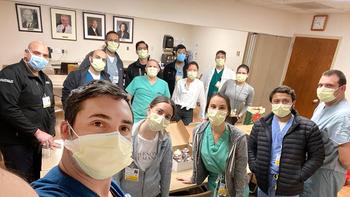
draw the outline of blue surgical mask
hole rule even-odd
[[[48,61],[44,58],[33,54],[28,50],[31,55],[31,57],[29,61],[28,62],[34,70],[38,71],[43,70],[48,63]]]
[[[179,53],[177,56],[177,61],[184,62],[185,58],[186,60],[186,55],[182,53]]]

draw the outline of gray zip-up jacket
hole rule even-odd
[[[157,150],[157,154],[156,158],[152,163],[150,167],[144,171],[140,168],[138,163],[135,159],[137,154],[138,140],[137,141],[138,132],[140,124],[145,121],[141,120],[133,126],[133,138],[132,136],[133,144],[133,152],[132,156],[135,160],[128,167],[135,169],[139,169],[139,181],[129,181],[125,179],[125,169],[121,171],[114,176],[113,177],[121,187],[125,193],[129,193],[133,197],[154,197],[160,194],[161,197],[168,197],[169,193],[171,177],[172,165],[172,146],[170,136],[164,131],[159,131],[159,136]]]
[[[248,181],[246,172],[248,159],[246,134],[245,134],[235,127],[229,124],[225,124],[225,128],[230,132],[230,145],[229,150],[230,150],[226,166],[225,175],[225,181],[230,197],[244,197],[244,189]],[[193,156],[194,162],[193,169],[192,182],[198,185],[202,183],[206,178],[209,174],[202,160],[200,152],[201,148],[203,136],[205,130],[210,124],[209,122],[205,122],[195,127],[193,135]]]

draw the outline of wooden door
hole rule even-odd
[[[311,118],[312,114],[317,103],[313,102],[317,97],[316,93],[317,85],[322,74],[326,70],[330,69],[337,46],[339,40],[335,39],[327,39],[304,37],[296,37],[294,43],[292,52],[288,67],[287,73],[283,84],[287,85],[293,88],[296,92],[297,97],[296,102],[296,108],[298,112],[302,115],[306,117]]]
[[[269,101],[269,95],[273,88],[278,87],[281,83],[281,79],[285,65],[292,38],[288,37],[284,37],[271,35],[261,34],[257,34],[256,41],[251,62],[248,83],[255,89],[255,93],[253,101],[253,106],[262,106],[266,108],[266,114],[271,111],[271,105]]]

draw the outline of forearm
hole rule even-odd
[[[238,115],[240,118],[247,112],[248,106],[249,105],[244,105],[242,109]]]
[[[344,144],[338,146],[339,160],[340,163],[344,168],[349,169],[350,169],[350,142],[348,142]]]

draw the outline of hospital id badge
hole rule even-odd
[[[277,154],[275,158],[275,165],[278,166],[280,165],[280,156],[282,155],[278,154]]]
[[[224,183],[220,183],[220,185],[218,191],[219,196],[228,196],[228,191],[225,184]]]
[[[112,83],[114,84],[118,84],[119,80],[119,76],[112,76]]]
[[[139,169],[132,168],[128,167],[126,167],[125,170],[125,180],[129,181],[138,182],[139,180]]]
[[[43,108],[46,108],[51,106],[51,101],[49,96],[44,96],[42,99],[43,104]]]

